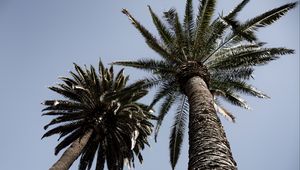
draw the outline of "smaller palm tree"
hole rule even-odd
[[[51,122],[44,127],[45,131],[49,126],[58,125],[44,133],[42,138],[54,135],[59,133],[59,139],[64,138],[55,148],[55,156],[63,149],[68,147],[61,157],[50,169],[55,170],[69,169],[73,162],[81,155],[79,166],[79,170],[91,169],[95,155],[97,154],[96,170],[100,170],[104,169],[105,160],[109,170],[122,170],[124,165],[134,166],[134,155],[136,155],[141,163],[143,159],[140,151],[144,149],[145,144],[149,145],[146,138],[151,134],[153,125],[148,120],[153,118],[147,106],[138,102],[139,99],[146,95],[148,91],[139,87],[143,86],[144,82],[140,81],[128,86],[126,86],[129,77],[123,75],[123,68],[115,77],[112,65],[109,69],[104,67],[101,61],[99,63],[99,75],[93,66],[83,69],[74,63],[76,72],[70,72],[72,78],[60,77],[63,83],[49,88],[53,91],[65,97],[61,100],[46,100],[43,104],[47,107],[43,109],[44,115],[54,116]]]

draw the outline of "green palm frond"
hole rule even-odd
[[[159,34],[161,39],[162,39],[165,45],[165,46],[169,47],[166,49],[170,49],[169,52],[170,53],[172,53],[174,49],[174,37],[173,35],[164,24],[152,10],[150,6],[148,6],[153,22],[154,23]]]
[[[222,92],[226,95],[221,95],[221,97],[225,99],[227,101],[232,104],[246,109],[250,109],[250,107],[245,100],[238,95],[233,92],[232,92],[228,90],[229,91]]]
[[[251,78],[254,71],[254,69],[250,67],[240,67],[242,68],[232,69],[224,70],[220,70],[212,71],[212,75],[211,79],[214,80],[245,80],[249,80]]]
[[[257,43],[244,44],[240,44],[232,46],[226,47],[228,48],[223,48],[220,50],[215,54],[203,63],[209,67],[210,67],[211,63],[213,63],[221,58],[221,60],[225,56],[236,54],[243,52],[252,51],[261,50],[265,43],[261,42],[257,42]]]
[[[101,143],[98,144],[97,159],[96,166],[96,170],[102,170],[104,169],[105,159],[105,155],[104,153],[106,152]]]
[[[220,105],[220,104],[215,101],[214,104],[215,109],[217,113],[221,114],[223,116],[228,120],[229,120],[229,121],[234,123],[235,122],[235,118],[232,113],[231,113],[226,109]]]
[[[93,137],[92,135],[90,139],[88,142],[86,147],[84,148],[83,153],[80,160],[79,165],[79,170],[86,170],[84,169],[90,170],[92,166],[94,159],[96,151],[97,153],[98,144],[99,144],[97,140],[95,140],[96,136],[95,133]]]
[[[60,151],[68,146],[77,139],[84,135],[84,133],[83,129],[78,129],[73,132],[69,134],[68,135],[68,136],[63,139],[55,148],[55,150],[54,154],[57,155]]]
[[[171,64],[166,62],[152,59],[139,59],[141,60],[133,61],[123,61],[113,62],[113,64],[118,65],[127,66],[135,68],[137,68],[155,73],[158,71],[169,72],[174,72],[174,69]]]
[[[55,134],[60,134],[61,137],[62,134],[69,133],[75,130],[84,124],[84,121],[76,121],[78,122],[74,122],[58,126],[46,132],[42,137],[43,140],[44,137],[48,137],[51,136]]]
[[[280,55],[290,54],[294,54],[294,50],[283,48],[260,48],[262,49],[252,50],[248,50],[235,53],[233,50],[231,54],[226,53],[221,56],[223,57],[219,57],[219,59],[214,60],[212,66],[211,64],[210,68],[215,69],[231,69],[241,67],[255,66],[262,65],[266,64],[271,61],[279,58]]]
[[[243,33],[249,36],[253,36],[253,31],[256,31],[258,28],[263,27],[270,25],[275,22],[288,12],[290,10],[296,7],[297,3],[298,2],[293,2],[295,3],[289,3],[281,6],[277,8],[273,9],[254,18],[245,22],[245,23],[240,25],[240,26],[235,29],[239,31],[235,31],[231,34],[226,37],[223,43],[218,46],[207,58],[211,57],[213,55],[219,50],[223,48],[225,46],[231,41],[235,40],[238,42],[240,42],[236,40],[240,38],[240,34],[238,33]]]
[[[225,17],[224,18],[232,20],[235,20],[237,16],[237,15],[246,5],[250,0],[244,0],[238,4],[229,14]]]
[[[291,9],[295,8],[295,7],[297,4],[297,2],[293,2],[295,3],[290,3],[283,5],[279,7],[266,12],[254,18],[249,20],[240,26],[242,31],[252,30],[256,30],[260,27],[264,27],[270,25],[275,22],[283,16]]]
[[[194,49],[198,49],[200,46],[204,45],[203,42],[203,38],[204,38],[210,23],[211,22],[214,11],[215,10],[216,0],[202,0],[200,5],[198,14],[197,19],[196,25],[195,36]]]
[[[203,51],[203,55],[201,56],[197,56],[196,60],[197,59],[199,61],[206,61],[210,56],[211,51],[214,51],[219,44],[218,44],[225,32],[228,27],[229,26],[219,18],[218,18],[210,25],[210,29],[206,32],[206,37],[207,38],[203,39],[204,43],[203,49],[205,50],[205,52]]]
[[[205,48],[206,48],[208,52],[213,51],[216,49],[218,41],[224,35],[225,31],[230,25],[234,27],[235,25],[232,23],[237,23],[236,18],[237,14],[241,11],[250,0],[244,0],[239,4],[227,15],[223,17],[224,16],[220,15],[219,18],[215,19],[213,23],[210,26],[210,31],[207,32],[209,33],[208,36],[207,41],[204,43],[206,44]],[[208,57],[204,57],[202,60],[202,61],[206,61],[211,55],[215,53],[214,51],[212,54],[208,55]]]
[[[123,169],[124,158],[132,162],[134,161],[134,154],[141,160],[140,152],[144,147],[144,145],[149,145],[146,138],[151,134],[153,125],[149,120],[155,118],[149,111],[149,106],[139,103],[138,100],[145,96],[148,92],[147,88],[149,87],[151,82],[146,82],[145,80],[141,80],[130,85],[126,85],[129,76],[124,76],[122,68],[115,76],[113,67],[105,68],[100,60],[98,74],[93,66],[82,68],[74,63],[75,72],[71,72],[71,78],[67,77],[60,77],[63,83],[49,88],[49,89],[62,95],[64,99],[56,100],[47,100],[42,104],[46,106],[43,110],[43,115],[56,116],[48,124],[44,126],[44,130],[53,127],[45,133],[42,138],[58,134],[62,139],[55,149],[55,156],[63,149],[71,145],[74,141],[79,139],[89,132],[92,133],[81,153],[81,158],[79,164],[79,170],[91,169],[92,164],[97,154],[97,162],[96,169],[103,169],[105,160],[107,161],[107,166],[111,169]]]
[[[170,93],[172,94],[167,94],[163,100],[163,101],[160,108],[159,113],[157,117],[157,122],[154,133],[155,133],[155,140],[157,143],[157,138],[160,127],[165,116],[168,112],[175,101],[176,99],[176,94]]]
[[[173,60],[172,56],[165,50],[153,35],[138,22],[132,16],[126,9],[123,9],[122,12],[130,19],[132,23],[139,31],[145,39],[148,46],[162,56],[167,60]]]
[[[170,29],[174,35],[175,39],[174,40],[174,45],[175,49],[171,52],[173,52],[172,55],[176,56],[176,60],[178,64],[178,62],[186,61],[187,45],[187,40],[185,36],[184,31],[182,27],[182,24],[180,23],[178,13],[173,9],[168,10],[170,11],[164,12],[164,17],[168,23]]]
[[[187,38],[188,44],[188,48],[190,48],[190,47],[193,43],[193,34],[195,25],[194,20],[193,7],[192,0],[187,0],[186,5],[184,19],[184,23],[183,25],[185,33],[185,37]]]
[[[167,95],[171,94],[175,91],[177,91],[178,86],[175,85],[176,81],[174,80],[172,81],[160,83],[162,84],[158,87],[160,87],[156,93],[150,105],[150,107],[152,107],[160,100]]]
[[[232,43],[230,44],[235,44],[242,43],[244,40],[250,42],[250,43],[253,42],[257,41],[258,38],[252,30],[243,30],[240,22],[236,20],[233,20],[225,18],[220,18],[223,19],[225,23],[226,22],[227,25],[231,26],[231,30],[232,30],[231,34],[230,34],[226,37],[225,38],[225,42]]]
[[[187,124],[187,119],[189,108],[187,99],[188,98],[184,95],[183,94],[177,109],[177,114],[176,112],[174,123],[171,130],[170,138],[170,142],[169,146],[170,150],[170,160],[172,168],[173,169],[175,169],[180,153],[184,135]]]
[[[218,84],[223,84],[221,85],[223,89],[228,89],[235,90],[237,92],[242,93],[256,97],[261,98],[271,98],[265,94],[261,91],[260,91],[254,87],[250,85],[245,82],[236,80],[224,79],[215,83]]]

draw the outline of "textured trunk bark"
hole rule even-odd
[[[77,159],[80,154],[81,154],[82,150],[87,143],[93,131],[94,130],[90,130],[81,138],[79,138],[72,143],[70,147],[66,150],[60,158],[49,170],[68,170],[76,159]]]
[[[189,157],[188,170],[237,170],[236,162],[233,159],[229,144],[222,126],[220,120],[217,115],[213,105],[213,98],[205,82],[200,77],[196,76],[189,79],[185,84],[184,89],[189,101],[190,110],[189,117]]]

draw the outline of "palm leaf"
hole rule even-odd
[[[171,60],[172,62],[172,58],[170,54],[162,47],[154,36],[145,28],[137,21],[135,19],[126,9],[123,9],[122,12],[127,16],[134,26],[135,26],[145,39],[148,46],[162,56],[163,58],[167,60]]]
[[[157,142],[157,138],[160,127],[165,116],[170,109],[175,100],[176,95],[174,94],[168,94],[165,98],[160,107],[160,109],[159,113],[157,117],[157,122],[154,133],[155,133],[155,142]]]
[[[273,9],[254,18],[239,26],[238,31],[233,32],[233,34],[231,34],[227,37],[225,39],[215,50],[211,52],[211,54],[206,57],[204,61],[205,61],[208,59],[225,46],[230,42],[236,38],[239,38],[240,34],[238,33],[245,33],[244,36],[245,34],[249,35],[253,34],[252,31],[256,30],[260,27],[264,27],[273,23],[283,16],[284,15],[291,9],[297,6],[297,2],[293,2],[295,3],[289,3],[277,8]]]
[[[199,8],[198,17],[197,15],[196,30],[194,48],[194,49],[198,49],[200,47],[198,46],[204,45],[203,43],[203,39],[204,35],[207,31],[207,29],[211,21],[213,15],[214,9],[215,11],[216,0],[202,0]]]
[[[193,38],[194,25],[195,23],[194,24],[193,13],[193,9],[192,0],[187,0],[186,3],[185,13],[184,20],[184,25],[183,23],[184,30],[186,35],[185,36],[187,37],[188,45],[188,49],[192,43],[193,44],[192,40]]]
[[[236,91],[244,93],[250,95],[261,98],[271,98],[265,94],[261,91],[260,91],[254,87],[242,81],[225,81],[223,82],[225,87],[227,86],[229,88],[236,90]]]
[[[226,54],[218,60],[216,59],[212,65],[211,64],[210,68],[221,69],[231,69],[241,67],[253,66],[262,65],[266,64],[271,61],[279,58],[279,55],[292,54],[294,53],[294,50],[282,48],[262,48],[264,49],[254,50],[244,51],[236,53],[232,53],[226,56]]]
[[[231,122],[235,122],[235,117],[226,109],[215,102],[214,103],[214,107],[217,113],[219,113],[223,116],[228,120]]]
[[[53,118],[51,122],[44,126],[44,129],[46,129],[50,126],[56,124],[64,122],[73,121],[77,121],[82,119],[86,117],[87,116],[83,113],[85,112],[76,112],[78,113],[71,114],[60,116],[54,119]]]
[[[95,135],[92,135],[89,140],[87,144],[83,150],[82,153],[83,151],[79,164],[79,170],[90,170],[93,163],[94,158],[98,147],[98,142],[99,141],[95,140]]]
[[[229,14],[225,17],[224,18],[232,20],[232,19],[236,19],[237,14],[243,9],[250,0],[244,0],[236,6]]]
[[[72,143],[77,139],[81,137],[83,134],[84,133],[82,129],[79,129],[73,132],[61,141],[55,148],[55,155],[56,155],[63,149],[68,146]]]
[[[69,123],[62,125],[58,126],[46,132],[42,137],[43,140],[44,137],[48,137],[51,136],[55,134],[64,134],[66,132],[71,132],[75,130],[81,126],[82,126],[84,122],[82,121],[78,121],[76,122]]]
[[[222,97],[227,101],[234,105],[245,108],[246,109],[250,109],[250,107],[244,99],[242,99],[239,95],[232,93],[234,92],[227,91],[223,93],[226,95],[224,96],[220,96]]]
[[[96,170],[102,170],[104,169],[105,159],[105,152],[103,148],[102,149],[102,145],[103,144],[99,143],[97,155]]]
[[[254,69],[250,67],[242,67],[240,68],[224,70],[220,70],[212,71],[211,75],[211,79],[213,80],[217,80],[217,81],[221,79],[222,80],[247,80],[251,78],[254,71]]]
[[[173,80],[174,81],[166,82],[161,83],[160,87],[156,93],[150,105],[148,106],[151,108],[160,100],[164,97],[170,94],[174,91],[176,91],[175,89],[177,88],[175,84],[176,82]]]
[[[113,64],[125,66],[137,68],[147,71],[151,71],[153,73],[160,71],[165,72],[174,72],[174,68],[172,68],[172,66],[163,61],[160,61],[152,59],[139,59],[141,60],[133,61],[123,61],[113,62]]]
[[[295,3],[290,3],[283,5],[279,7],[266,12],[252,19],[251,19],[241,26],[241,30],[244,31],[251,30],[255,30],[260,27],[264,27],[271,24],[275,22],[284,15],[290,10],[296,7],[296,6],[298,2],[293,2]]]
[[[178,107],[173,126],[172,127],[170,137],[170,142],[169,146],[170,150],[170,160],[172,168],[174,170],[178,160],[180,153],[181,147],[183,140],[185,130],[187,121],[188,110],[188,106],[187,99],[185,95],[182,95],[182,99],[179,101],[181,102]]]
[[[173,47],[174,38],[172,34],[168,29],[163,23],[152,10],[150,6],[148,6],[153,22],[156,27],[156,28],[159,33],[160,37],[163,41],[166,46],[167,46],[169,50],[170,48],[171,50],[175,47]],[[168,52],[173,52],[171,51],[170,51]]]

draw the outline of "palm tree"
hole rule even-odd
[[[147,137],[151,134],[153,125],[148,120],[153,117],[148,109],[149,107],[138,102],[140,98],[146,95],[148,91],[144,88],[140,88],[145,82],[140,81],[128,86],[126,86],[129,77],[123,75],[123,68],[115,77],[112,65],[109,69],[104,67],[101,61],[99,63],[99,74],[97,74],[93,66],[83,69],[74,63],[76,72],[70,72],[72,78],[63,77],[59,78],[64,82],[56,86],[50,87],[51,90],[63,96],[64,100],[46,100],[44,103],[45,107],[43,115],[56,116],[50,123],[43,128],[46,129],[50,126],[57,125],[57,126],[47,131],[42,138],[57,134],[64,139],[55,147],[55,156],[63,149],[68,147],[60,158],[50,169],[53,170],[67,170],[77,158],[81,155],[79,166],[79,170],[91,169],[92,164],[95,156],[97,153],[96,170],[104,170],[105,160],[109,170],[122,170],[125,163],[129,166],[133,166],[135,154],[142,163],[143,158],[140,152],[148,144]]]
[[[165,23],[149,8],[152,19],[160,37],[160,41],[135,19],[125,8],[123,12],[145,39],[148,46],[160,55],[161,60],[147,58],[134,61],[120,61],[115,64],[137,68],[148,71],[154,75],[146,80],[152,85],[156,85],[158,89],[150,106],[154,106],[157,102],[161,102],[155,133],[156,138],[159,128],[165,116],[173,104],[178,103],[174,124],[171,130],[170,141],[170,160],[172,168],[175,168],[179,155],[188,116],[189,154],[188,170],[201,169],[237,169],[237,165],[232,156],[231,150],[217,113],[219,113],[234,122],[234,116],[220,105],[219,97],[235,105],[248,109],[246,101],[240,97],[239,92],[261,98],[269,97],[246,82],[251,78],[255,66],[266,64],[282,55],[293,54],[294,50],[283,48],[272,48],[264,47],[265,43],[259,41],[255,34],[258,29],[272,24],[298,4],[296,3],[289,3],[266,12],[244,22],[239,22],[236,18],[238,14],[250,0],[244,0],[240,3],[227,15],[220,14],[216,19],[212,18],[215,10],[216,0],[201,0],[195,20],[193,14],[192,0],[187,0],[183,24],[179,20],[179,16],[174,8],[164,13]]]

